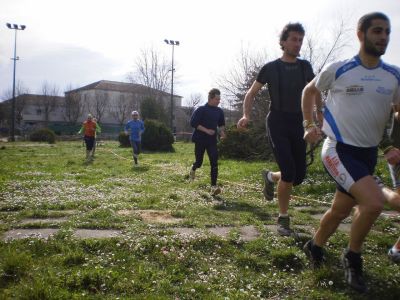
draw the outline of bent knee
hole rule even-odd
[[[360,213],[368,214],[373,215],[380,214],[382,211],[384,207],[384,202],[382,201],[376,201],[372,203],[370,203],[367,205],[359,205],[359,209]]]

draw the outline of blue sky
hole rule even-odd
[[[0,6],[0,98],[12,85],[12,61],[14,41],[14,33],[5,26],[7,22],[27,25],[26,31],[18,32],[17,45],[17,55],[21,58],[17,63],[17,78],[33,93],[40,93],[41,84],[46,81],[57,85],[62,91],[71,84],[75,86],[82,86],[102,79],[107,80],[126,81],[126,74],[133,70],[134,63],[141,49],[152,46],[168,59],[171,55],[171,47],[162,42],[165,38],[179,40],[181,44],[175,48],[176,74],[179,79],[173,91],[187,99],[192,94],[201,93],[205,99],[208,90],[215,86],[216,79],[228,71],[243,45],[255,51],[265,51],[271,59],[279,56],[280,52],[277,40],[279,32],[286,23],[299,21],[304,24],[307,33],[316,33],[322,38],[327,38],[340,19],[344,19],[352,30],[351,35],[353,42],[343,51],[341,59],[354,55],[358,49],[355,29],[358,18],[365,13],[373,11],[382,11],[390,17],[392,22],[392,33],[390,45],[383,59],[389,63],[400,65],[400,2],[393,0],[370,1],[360,0],[330,0],[320,1],[306,0],[300,1],[232,0],[228,1],[206,0],[199,1],[181,0],[116,0],[112,1],[96,0],[1,0]]]

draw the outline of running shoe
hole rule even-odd
[[[221,193],[221,188],[218,186],[211,186],[211,195],[214,196],[215,196]]]
[[[350,287],[357,291],[361,293],[363,293],[367,291],[367,287],[364,280],[363,275],[363,262],[361,256],[359,258],[350,260],[348,257],[348,251],[346,248],[343,253],[341,258],[343,267],[344,267],[345,277],[346,282],[350,285]]]
[[[400,251],[397,249],[393,247],[388,251],[388,256],[392,261],[396,263],[400,263]]]
[[[266,200],[270,201],[273,200],[274,196],[274,183],[272,182],[268,179],[268,174],[271,172],[268,170],[264,170],[261,172],[264,183],[263,194]]]
[[[325,260],[323,251],[321,247],[313,247],[312,244],[312,240],[308,240],[303,247],[303,250],[310,262],[313,269],[317,269],[321,267],[325,262]]]
[[[195,169],[194,171],[191,167],[189,174],[189,178],[190,180],[194,180],[195,178]]]
[[[289,216],[285,217],[279,216],[277,222],[277,231],[279,235],[284,236],[292,236],[294,235],[294,231],[290,228],[290,218]]]

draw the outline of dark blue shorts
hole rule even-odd
[[[354,183],[366,176],[373,175],[375,167],[377,163],[377,155],[378,151],[377,147],[370,147],[366,148],[349,145],[338,142],[329,138],[327,138],[324,143],[321,155],[322,161],[327,171],[337,184],[337,189],[340,191],[349,195],[349,190]]]
[[[84,136],[85,146],[86,144],[86,150],[91,151],[93,149],[95,138],[93,137],[88,136]]]

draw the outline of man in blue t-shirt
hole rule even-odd
[[[218,162],[217,139],[218,129],[221,139],[225,138],[225,117],[222,109],[218,107],[220,100],[220,91],[214,88],[209,91],[208,98],[208,103],[195,110],[191,118],[190,124],[194,129],[192,140],[195,144],[195,159],[196,159],[191,168],[189,176],[192,181],[195,177],[195,171],[202,166],[205,151],[207,151],[210,162],[211,170],[211,191],[212,195],[218,195],[221,191],[220,187],[217,186],[218,168]]]
[[[143,121],[139,119],[139,113],[136,111],[132,111],[132,120],[128,121],[128,122],[125,127],[125,133],[130,135],[129,136],[130,141],[133,151],[134,166],[138,166],[138,155],[140,154],[141,150],[141,136],[145,129]]]

